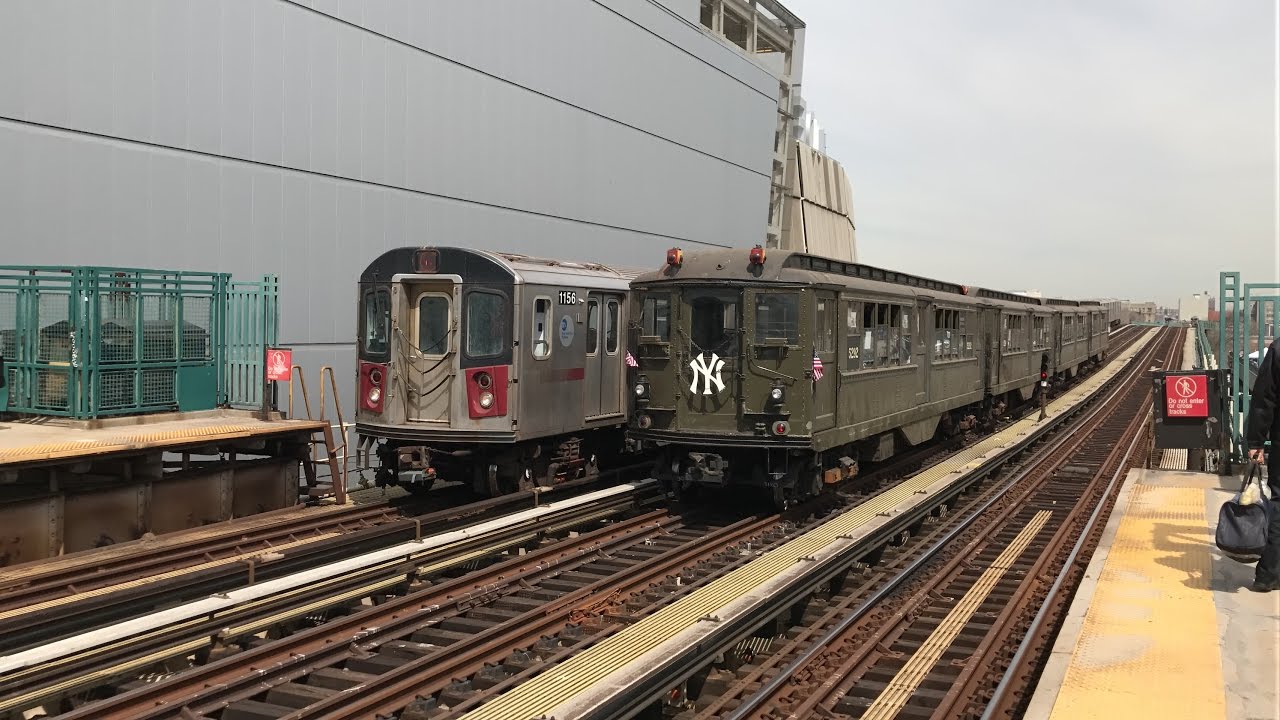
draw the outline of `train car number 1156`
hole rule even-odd
[[[560,305],[578,305],[578,299],[576,291],[566,290],[560,290],[558,293],[558,300]]]

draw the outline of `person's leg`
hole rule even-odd
[[[1263,586],[1256,589],[1280,589],[1280,452],[1272,452],[1268,460],[1268,473],[1267,482],[1271,494],[1267,544],[1255,572],[1255,586]]]

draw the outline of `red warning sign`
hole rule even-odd
[[[268,348],[267,353],[267,360],[266,377],[268,381],[291,381],[292,353],[291,349],[275,348]]]
[[[1166,417],[1208,417],[1208,403],[1207,380],[1206,375],[1180,375],[1166,377],[1165,395],[1166,399]]]

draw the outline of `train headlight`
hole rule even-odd
[[[637,417],[637,426],[642,429],[649,429],[652,425],[652,418],[646,414],[642,414]]]
[[[785,421],[779,421],[772,424],[772,429],[774,434],[780,436],[788,435],[789,429],[789,423]]]
[[[377,387],[372,387],[368,392],[367,396],[368,402],[370,406],[376,406],[381,399],[381,388]]]
[[[648,390],[647,386],[643,383],[637,383],[634,388],[634,392],[637,398],[643,398],[648,394]]]
[[[784,392],[783,388],[779,387],[773,387],[770,392],[770,399],[774,402],[781,402],[784,397]]]
[[[480,388],[486,390],[492,386],[492,378],[487,372],[479,372],[474,377],[475,381]]]
[[[486,410],[490,409],[494,403],[494,396],[492,392],[486,391],[480,393],[478,400],[480,407]]]

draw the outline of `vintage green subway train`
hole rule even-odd
[[[438,476],[461,480],[490,495],[587,477],[639,448],[656,456],[655,473],[676,493],[697,486],[756,486],[782,506],[857,474],[859,467],[938,437],[991,426],[1007,408],[1025,403],[1106,358],[1108,330],[1104,309],[1098,303],[1031,298],[777,249],[669,250],[659,269],[648,272],[466,249],[398,248],[377,258],[360,276],[357,423],[360,445],[377,464],[376,481],[426,489]]]

